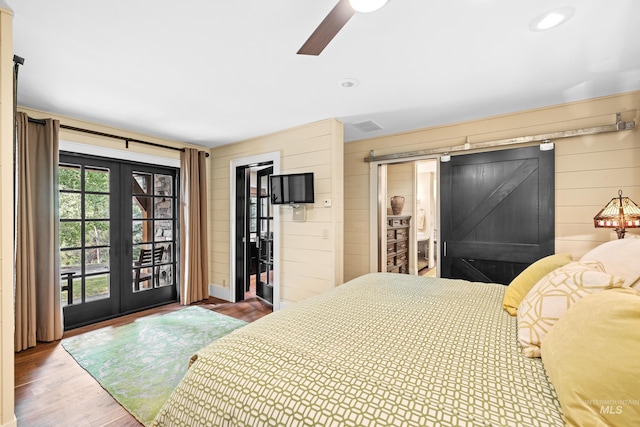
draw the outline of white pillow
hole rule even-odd
[[[640,291],[640,239],[636,238],[625,238],[607,242],[600,245],[585,254],[580,260],[581,262],[592,261],[599,261],[603,266],[605,271],[625,279],[624,286],[634,288]]]
[[[540,348],[545,337],[554,325],[574,303],[592,293],[610,288],[621,287],[624,279],[603,271],[602,265],[596,262],[583,263],[579,262],[572,262],[551,272],[542,278],[529,292],[520,304],[517,311],[518,327],[518,340],[523,349],[523,354],[528,357],[540,357]]]

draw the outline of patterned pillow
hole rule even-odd
[[[528,357],[540,357],[540,347],[545,336],[550,329],[572,304],[589,294],[609,288],[622,287],[624,279],[605,272],[601,264],[597,262],[572,262],[555,270],[543,277],[531,290],[519,305],[517,313],[518,325],[518,339],[523,349],[523,354]]]

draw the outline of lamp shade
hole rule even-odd
[[[388,0],[349,0],[349,3],[354,10],[358,12],[365,13],[372,12],[379,9],[385,5]]]
[[[612,199],[594,218],[594,226],[598,228],[614,228],[618,234],[618,238],[624,238],[625,228],[635,228],[640,227],[640,208],[637,204],[627,197],[622,197],[622,190],[620,190],[618,196]]]

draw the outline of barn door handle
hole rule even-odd
[[[443,242],[443,256],[447,256],[447,242]]]

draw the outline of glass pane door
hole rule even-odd
[[[269,194],[269,177],[273,172],[273,166],[257,171],[257,186],[258,190],[257,199],[257,218],[256,225],[258,261],[257,259],[256,295],[273,305],[273,269],[274,265],[273,260],[273,214]]]
[[[132,292],[140,292],[160,287],[173,285],[173,246],[172,242],[175,235],[175,229],[173,208],[174,202],[173,177],[167,175],[138,172],[134,172],[132,176],[132,191],[133,265],[133,273]]]
[[[130,284],[126,291],[126,307],[130,310],[159,304],[168,299],[177,299],[176,249],[177,237],[177,179],[176,174],[156,167],[131,166],[127,174],[130,178],[130,215],[128,220],[131,230],[131,238],[127,252],[131,253],[129,278]]]
[[[94,317],[98,318],[107,317],[113,313],[114,305],[113,297],[118,295],[118,291],[113,288],[112,265],[111,254],[113,238],[112,197],[113,174],[111,165],[107,162],[94,161],[89,163],[86,159],[73,159],[76,161],[60,163],[59,170],[60,258],[61,268],[61,296],[65,319],[65,325],[80,325],[88,322]]]
[[[177,300],[177,175],[177,169],[157,166],[132,164],[126,162],[61,153],[59,168],[61,292],[66,329],[72,328],[130,312]]]

